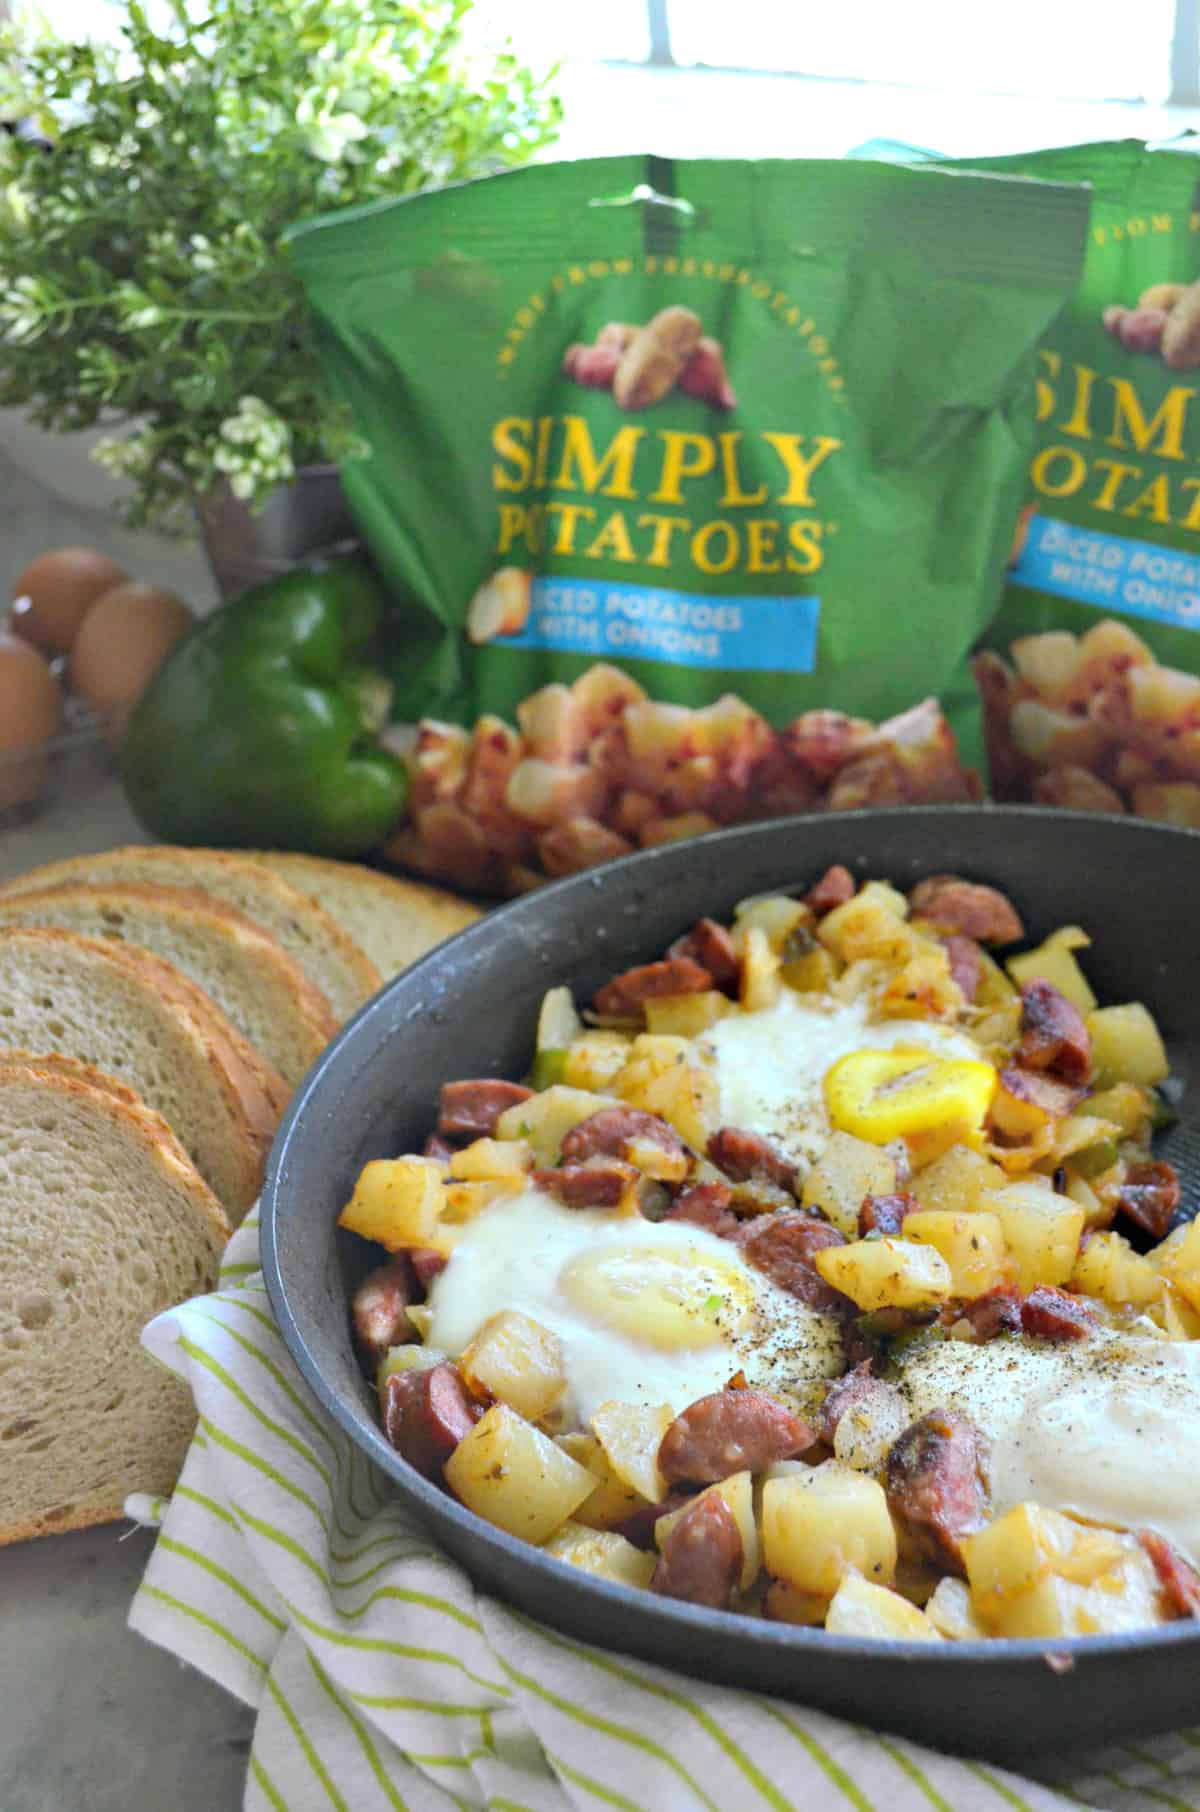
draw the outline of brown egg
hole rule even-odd
[[[100,551],[83,547],[67,547],[42,554],[30,563],[18,577],[13,588],[12,627],[17,634],[51,656],[69,654],[86,613],[99,597],[129,579],[124,569]]]
[[[86,615],[71,653],[69,676],[71,687],[98,714],[109,721],[118,738],[125,720],[173,645],[193,626],[194,618],[186,605],[172,593],[140,581],[128,581],[103,594]]]
[[[46,744],[62,729],[63,705],[58,685],[46,659],[30,644],[0,630],[0,809],[30,802],[42,793],[49,777],[49,761],[45,751]]]

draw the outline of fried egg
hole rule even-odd
[[[968,1036],[921,1019],[896,1019],[870,1024],[871,1005],[865,997],[845,1004],[831,998],[814,1005],[785,989],[776,1005],[754,1013],[736,1013],[717,1021],[696,1044],[713,1064],[719,1081],[721,1124],[752,1129],[804,1167],[819,1159],[831,1132],[823,1095],[825,1074],[839,1058],[857,1050],[920,1046],[940,1056],[979,1059],[982,1053]]]
[[[740,1369],[750,1384],[768,1388],[801,1409],[811,1407],[819,1381],[838,1374],[844,1365],[837,1318],[815,1312],[745,1263],[735,1245],[696,1226],[564,1208],[546,1194],[532,1188],[506,1201],[495,1203],[468,1225],[430,1293],[429,1345],[459,1356],[491,1314],[517,1309],[559,1336],[569,1388],[565,1408],[568,1420],[585,1423],[601,1404],[614,1399],[641,1405],[669,1404],[677,1414],[700,1397],[723,1388]]]
[[[991,1505],[996,1516],[1028,1500],[1108,1526],[1155,1528],[1200,1567],[1200,1343],[1171,1341],[1102,1329],[1078,1343],[1058,1344],[1002,1339],[981,1346],[952,1340],[920,1342],[899,1361],[896,1380],[915,1418],[941,1406],[961,1410],[989,1437]]]

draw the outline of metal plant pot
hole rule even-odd
[[[257,514],[235,497],[226,482],[196,501],[195,508],[205,551],[222,599],[228,602],[249,587],[288,571],[315,556],[348,552],[359,545],[359,537],[344,496],[336,466],[326,465],[302,468],[293,482],[280,488]]]

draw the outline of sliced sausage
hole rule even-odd
[[[820,1410],[817,1424],[820,1437],[832,1446],[837,1426],[843,1415],[873,1395],[877,1386],[883,1382],[874,1376],[872,1368],[873,1360],[867,1359],[857,1364],[840,1378],[830,1384]]]
[[[447,1083],[442,1087],[437,1135],[446,1140],[491,1137],[495,1132],[498,1119],[509,1108],[531,1098],[534,1091],[522,1085],[499,1079],[477,1079]]]
[[[1041,1285],[1031,1291],[1021,1304],[1021,1331],[1031,1336],[1054,1342],[1076,1341],[1090,1336],[1099,1325],[1097,1315],[1082,1299],[1054,1286]]]
[[[630,1107],[615,1107],[601,1110],[572,1128],[562,1140],[561,1153],[564,1162],[575,1163],[600,1155],[628,1160],[630,1143],[635,1141],[652,1143],[668,1153],[686,1156],[686,1148],[674,1129],[657,1115]]]
[[[974,1003],[982,977],[982,953],[978,942],[973,938],[955,933],[946,937],[942,940],[947,953],[951,977],[968,1003]]]
[[[1169,1617],[1200,1617],[1200,1573],[1164,1538],[1152,1529],[1138,1530],[1138,1541],[1154,1566],[1159,1582],[1165,1611]]]
[[[637,1185],[641,1174],[633,1167],[615,1159],[593,1163],[569,1165],[556,1169],[539,1169],[532,1172],[531,1181],[565,1206],[574,1209],[609,1209],[617,1206],[629,1190]]]
[[[851,1300],[825,1282],[812,1262],[816,1252],[829,1246],[846,1244],[843,1235],[830,1224],[800,1210],[780,1210],[743,1223],[738,1242],[747,1260],[782,1289],[815,1310],[856,1313]]]
[[[710,1137],[707,1152],[710,1161],[736,1182],[768,1181],[785,1190],[792,1191],[796,1180],[796,1166],[758,1134],[735,1127],[723,1127]]]
[[[687,958],[708,972],[715,988],[727,993],[736,993],[740,975],[739,957],[730,932],[716,921],[706,917],[700,919],[690,931],[671,945],[668,951],[669,958]]]
[[[1081,1014],[1053,984],[1039,978],[1022,987],[1021,1037],[1017,1055],[1019,1063],[1028,1069],[1046,1071],[1070,1085],[1087,1084],[1091,1070],[1091,1049],[1090,1038]]]
[[[985,1342],[1007,1332],[1019,1332],[1022,1328],[1022,1306],[1019,1291],[1012,1285],[1000,1285],[975,1298],[957,1305],[954,1313],[955,1319],[964,1319],[970,1323],[977,1341]]]
[[[858,1224],[860,1238],[872,1232],[878,1232],[886,1236],[895,1236],[900,1234],[905,1216],[918,1211],[919,1204],[913,1196],[903,1193],[865,1196],[859,1210]]]
[[[651,1551],[655,1545],[655,1528],[660,1517],[681,1508],[692,1500],[693,1494],[688,1492],[671,1492],[660,1503],[643,1505],[615,1525],[616,1531],[621,1534],[635,1546],[643,1551]]]
[[[387,1439],[414,1468],[428,1477],[436,1476],[457,1445],[483,1413],[482,1408],[470,1398],[458,1368],[447,1362],[425,1371],[411,1370],[391,1374],[385,1381],[382,1394],[382,1420]]]
[[[999,1087],[1017,1100],[1036,1107],[1052,1118],[1061,1118],[1069,1114],[1082,1098],[1085,1091],[1040,1070],[1024,1068],[1019,1064],[1007,1064],[999,1073]]]
[[[690,957],[675,957],[630,969],[604,985],[594,997],[593,1006],[596,1013],[605,1018],[639,1018],[643,1003],[648,999],[706,991],[713,986],[713,978],[709,971]]]
[[[816,916],[820,917],[853,898],[857,890],[856,882],[849,870],[841,865],[832,865],[804,897],[804,902]]]
[[[716,1493],[697,1499],[683,1511],[664,1542],[651,1582],[651,1589],[660,1594],[711,1608],[728,1609],[742,1570],[743,1558],[741,1535],[733,1513],[721,1497]]]
[[[733,1192],[727,1185],[713,1182],[705,1182],[691,1185],[679,1194],[665,1218],[669,1220],[682,1221],[701,1227],[720,1237],[734,1239],[740,1231],[742,1223],[732,1211]]]
[[[414,1331],[406,1313],[412,1297],[412,1279],[407,1257],[401,1256],[370,1272],[354,1292],[351,1308],[354,1334],[364,1360],[373,1367],[377,1365],[389,1348],[413,1338]]]
[[[903,1527],[914,1549],[923,1557],[960,1577],[965,1574],[960,1547],[961,1538],[982,1528],[988,1508],[984,1477],[985,1453],[983,1437],[973,1423],[958,1412],[935,1409],[909,1426],[889,1450],[885,1486],[890,1510]]]
[[[971,883],[955,875],[935,875],[922,880],[911,891],[910,904],[913,915],[925,918],[945,932],[961,934],[978,942],[1006,945],[1024,937],[1024,927],[1015,909],[1005,895],[992,887]]]
[[[1180,1182],[1174,1167],[1164,1160],[1145,1160],[1129,1164],[1118,1199],[1118,1211],[1124,1213],[1155,1240],[1161,1240],[1168,1231],[1181,1198]]]
[[[748,1389],[725,1389],[699,1399],[674,1419],[663,1435],[658,1454],[658,1465],[667,1484],[689,1483],[702,1484],[715,1483],[739,1471],[759,1472],[774,1461],[791,1458],[813,1444],[814,1434],[807,1424],[765,1392]]]
[[[427,1291],[431,1283],[446,1267],[449,1259],[443,1253],[427,1248],[414,1248],[407,1254],[418,1283]]]

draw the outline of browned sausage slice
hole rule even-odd
[[[454,1364],[444,1363],[425,1371],[411,1370],[391,1374],[385,1381],[382,1394],[382,1419],[387,1439],[416,1470],[433,1478],[483,1412],[469,1396],[461,1376]]]
[[[443,1253],[427,1248],[415,1248],[409,1251],[408,1256],[418,1283],[427,1291],[432,1281],[447,1267],[448,1259]]]
[[[668,949],[669,958],[689,958],[708,972],[715,988],[725,992],[736,992],[740,974],[740,963],[731,934],[726,928],[710,918],[699,919],[692,930],[674,942]]]
[[[804,901],[816,916],[820,917],[853,898],[857,890],[853,876],[847,868],[841,865],[832,865],[804,897]]]
[[[533,1184],[551,1195],[564,1206],[575,1209],[609,1209],[617,1206],[629,1190],[637,1185],[641,1174],[633,1167],[616,1160],[608,1160],[603,1162],[571,1165],[556,1169],[537,1169],[530,1175]]]
[[[676,957],[636,967],[618,976],[603,986],[594,997],[593,1006],[596,1013],[605,1018],[639,1018],[645,1000],[666,996],[707,991],[712,987],[713,979],[709,971],[689,957]]]
[[[658,1466],[668,1484],[686,1483],[705,1484],[717,1482],[741,1470],[757,1473],[775,1461],[790,1458],[810,1447],[815,1437],[806,1423],[766,1393],[749,1389],[726,1389],[698,1399],[673,1420],[663,1435],[658,1454]]]
[[[692,1500],[693,1494],[689,1492],[671,1492],[660,1503],[643,1505],[615,1525],[616,1531],[621,1534],[635,1546],[644,1551],[653,1550],[655,1543],[655,1528],[660,1517],[681,1508]]]
[[[887,1236],[894,1236],[900,1234],[905,1216],[917,1212],[919,1205],[916,1199],[905,1192],[885,1195],[865,1195],[859,1211],[858,1223],[860,1238],[874,1231]]]
[[[1041,1285],[1031,1291],[1021,1304],[1021,1325],[1023,1332],[1031,1336],[1059,1343],[1083,1339],[1094,1333],[1099,1323],[1095,1312],[1080,1298],[1053,1286]]]
[[[957,933],[983,943],[1006,945],[1023,938],[1024,927],[1015,909],[1004,894],[989,886],[974,884],[954,875],[935,875],[922,880],[911,891],[910,904],[913,914],[926,919],[948,933]]]
[[[1200,1617],[1200,1573],[1164,1538],[1155,1531],[1145,1529],[1138,1531],[1139,1543],[1152,1562],[1157,1573],[1166,1612],[1171,1617]]]
[[[499,1079],[475,1079],[448,1083],[443,1086],[437,1132],[443,1139],[471,1139],[493,1136],[499,1118],[507,1109],[531,1098],[534,1091],[522,1085]]]
[[[951,934],[943,939],[949,964],[951,977],[959,988],[966,1002],[971,1003],[975,1001],[982,975],[982,953],[975,939],[958,934]]]
[[[777,1286],[815,1310],[856,1313],[851,1300],[825,1282],[811,1261],[818,1249],[847,1243],[839,1231],[827,1222],[797,1210],[782,1210],[744,1221],[738,1241],[748,1262],[768,1276]]]
[[[1180,1182],[1174,1167],[1164,1160],[1145,1160],[1129,1164],[1118,1198],[1118,1211],[1125,1214],[1154,1239],[1161,1240],[1169,1229],[1181,1196]]]
[[[1022,987],[1021,1039],[1017,1054],[1019,1063],[1029,1069],[1045,1071],[1072,1085],[1086,1085],[1091,1071],[1091,1039],[1080,1013],[1053,984],[1039,978]]]
[[[735,1517],[723,1499],[716,1493],[698,1499],[683,1512],[665,1540],[651,1583],[651,1589],[660,1594],[711,1608],[728,1609],[743,1566],[743,1553],[741,1537]]]
[[[713,1182],[703,1182],[691,1186],[680,1193],[665,1218],[670,1220],[687,1222],[705,1229],[720,1237],[732,1239],[738,1236],[742,1223],[732,1211],[733,1192],[727,1185]]]
[[[373,1366],[377,1365],[389,1348],[413,1338],[414,1331],[406,1313],[412,1297],[412,1279],[407,1258],[402,1255],[369,1273],[355,1291],[352,1300],[352,1320],[355,1337],[364,1359]]]
[[[999,1074],[1000,1088],[1018,1101],[1032,1105],[1053,1118],[1061,1118],[1070,1113],[1083,1097],[1084,1090],[1037,1069],[1027,1069],[1018,1064],[1006,1064]]]
[[[562,1140],[561,1153],[564,1162],[576,1163],[598,1155],[628,1160],[630,1144],[635,1141],[653,1144],[671,1154],[686,1155],[686,1148],[674,1129],[656,1114],[628,1107],[615,1107],[601,1110],[571,1129]]]
[[[936,1409],[910,1425],[890,1448],[885,1485],[890,1509],[903,1526],[914,1548],[925,1558],[961,1577],[965,1572],[959,1544],[962,1538],[982,1528],[988,1508],[984,1481],[985,1451],[983,1437],[973,1423],[957,1412]]]
[[[871,1401],[881,1404],[900,1401],[900,1394],[893,1385],[873,1375],[871,1360],[865,1360],[830,1385],[819,1413],[818,1428],[821,1438],[832,1446],[838,1425],[844,1415]]]
[[[1000,1285],[975,1298],[957,1305],[955,1318],[968,1320],[978,1342],[985,1342],[1006,1332],[1020,1332],[1022,1327],[1022,1307],[1019,1291],[1012,1285]]]
[[[796,1165],[757,1134],[737,1127],[723,1127],[710,1137],[707,1149],[708,1159],[736,1182],[768,1181],[785,1190],[792,1190],[796,1180]]]

